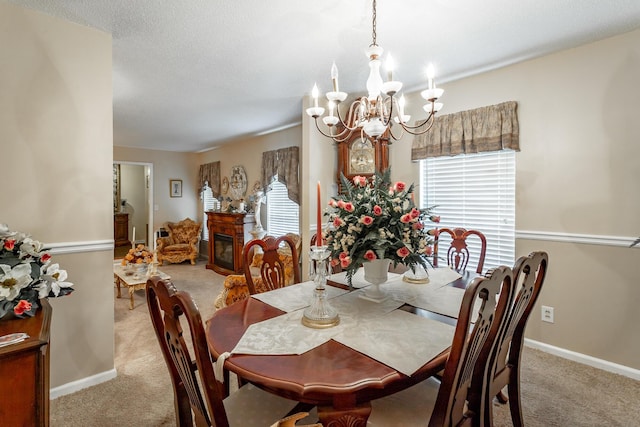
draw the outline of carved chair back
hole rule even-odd
[[[176,426],[193,426],[193,419],[197,426],[209,426],[228,427],[229,424],[223,403],[224,387],[215,377],[200,313],[188,292],[177,290],[169,280],[161,280],[158,276],[147,281],[146,292],[148,307],[154,328],[166,363],[169,369],[174,391],[174,401],[176,416]],[[183,333],[181,318],[186,323],[190,334],[195,361],[191,354]],[[212,416],[214,424],[210,421]]]
[[[475,230],[468,230],[464,228],[441,228],[436,230],[433,255],[433,263],[436,268],[438,265],[438,257],[440,234],[445,233],[450,235],[452,240],[446,255],[447,264],[452,267],[457,271],[462,271],[466,269],[469,262],[470,254],[467,244],[467,237],[474,235],[480,239],[481,247],[476,272],[481,274],[483,269],[486,252],[486,238],[482,232]]]
[[[484,406],[484,401],[488,398],[486,392],[486,374],[489,369],[487,365],[491,353],[496,344],[497,338],[504,325],[509,307],[512,301],[513,291],[512,281],[513,275],[510,268],[502,266],[491,271],[484,277],[476,277],[465,291],[449,355],[447,360],[433,411],[429,423],[430,427],[441,426],[482,425]]]
[[[301,278],[300,267],[296,245],[292,238],[286,235],[276,238],[267,235],[264,239],[255,239],[248,242],[243,249],[244,273],[249,291],[252,295],[257,293],[256,288],[251,271],[249,267],[252,263],[255,246],[262,248],[262,262],[260,266],[260,277],[262,281],[262,285],[265,290],[271,290],[283,287],[287,285],[285,270],[286,266],[282,259],[279,249],[283,243],[290,253],[292,263],[294,279],[293,283],[301,283]]]
[[[487,407],[485,413],[486,421],[490,422],[492,418],[492,398],[496,395],[503,404],[510,400],[510,410],[514,426],[523,426],[519,388],[519,375],[525,328],[529,317],[539,296],[546,274],[548,263],[548,253],[539,251],[531,253],[518,259],[514,267],[514,288],[516,293],[514,301],[508,314],[504,330],[498,339],[498,343],[491,357],[492,370],[489,375]],[[500,391],[508,385],[508,399]]]

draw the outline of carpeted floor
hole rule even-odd
[[[144,291],[135,294],[135,310],[129,310],[129,298],[115,299],[115,341],[116,351],[115,366],[119,375],[115,379],[51,401],[51,427],[119,426],[162,427],[175,425],[172,387],[147,311]],[[636,426],[640,417],[640,382],[582,365],[525,347],[522,375],[522,390],[525,425],[533,427],[564,426]],[[214,299],[221,290],[224,277],[206,269],[204,260],[194,266],[187,263],[159,267],[171,276],[176,287],[191,293],[205,320],[214,312]],[[495,427],[512,426],[507,406],[495,404]]]

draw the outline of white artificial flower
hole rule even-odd
[[[44,246],[41,242],[34,240],[29,237],[25,237],[20,247],[20,258],[24,258],[25,254],[35,257],[39,257],[41,254],[39,253],[43,250]]]
[[[7,224],[0,224],[0,238],[4,239],[7,238],[15,236],[17,233],[13,231],[10,230]]]
[[[73,286],[73,284],[65,281],[67,278],[67,271],[59,268],[59,264],[55,263],[44,267],[41,277],[42,280],[45,285],[39,288],[39,298],[46,298],[51,290],[56,297],[59,295],[61,288],[68,288]]]
[[[0,264],[0,300],[12,300],[16,298],[22,289],[26,287],[32,282],[31,271],[31,264],[20,263],[12,268],[8,265],[4,264]]]

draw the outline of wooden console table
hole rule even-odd
[[[254,216],[241,213],[207,212],[207,224],[209,236],[208,249],[208,261],[206,268],[211,269],[220,274],[226,275],[243,273],[242,254],[244,243],[251,239],[250,231],[253,227],[255,221]]]
[[[2,425],[11,426],[49,426],[49,405],[50,373],[49,338],[52,309],[47,299],[41,299],[40,303],[41,307],[34,317],[0,321],[0,336],[21,332],[27,333],[30,337],[21,342],[0,347],[0,387],[3,391],[0,401],[0,419]]]

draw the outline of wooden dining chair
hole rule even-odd
[[[515,298],[507,317],[504,330],[498,338],[498,342],[492,355],[490,363],[492,367],[487,384],[489,398],[486,403],[485,417],[488,424],[492,421],[492,399],[494,395],[502,403],[509,403],[512,420],[514,427],[520,427],[524,425],[521,408],[520,385],[520,368],[525,329],[529,317],[539,296],[546,274],[548,263],[548,254],[544,252],[534,252],[518,259],[514,267],[514,280]],[[508,398],[502,391],[505,386],[508,390]]]
[[[489,371],[488,362],[498,336],[505,323],[507,313],[513,297],[512,270],[508,267],[502,266],[487,273],[486,277],[476,277],[465,290],[449,354],[440,383],[435,378],[430,378],[400,392],[372,401],[372,411],[367,425],[371,427],[384,426],[411,426],[424,425],[428,422],[430,427],[457,426],[483,426],[486,395],[486,375]]]
[[[250,384],[244,386],[227,396],[225,385],[216,379],[199,310],[190,295],[186,292],[177,290],[169,280],[162,280],[158,276],[147,280],[146,291],[149,313],[173,384],[176,425],[182,427],[200,426],[228,427],[233,426],[266,426],[279,419],[277,426],[294,426],[296,421],[303,417],[304,413],[291,414],[298,403],[264,391]],[[183,324],[187,326],[188,334],[183,333]],[[191,351],[196,355],[194,360]]]
[[[479,238],[481,245],[476,271],[478,274],[482,274],[486,252],[486,237],[479,231],[459,228],[442,228],[436,229],[434,237],[433,263],[434,267],[438,267],[439,238],[441,233],[446,233],[450,235],[452,240],[446,255],[447,264],[452,267],[457,271],[461,271],[466,270],[470,257],[470,253],[467,244],[467,238],[473,235]]]
[[[271,236],[267,236],[263,239],[255,239],[250,241],[244,246],[243,251],[244,272],[248,288],[251,295],[258,293],[250,267],[253,261],[253,254],[256,247],[262,248],[262,262],[259,267],[261,283],[261,290],[266,291],[283,287],[287,285],[287,278],[285,273],[286,265],[281,256],[280,249],[283,243],[287,249],[287,256],[291,256],[291,266],[288,266],[293,269],[293,283],[301,283],[301,277],[299,259],[296,244],[289,236],[285,235],[277,238]]]

